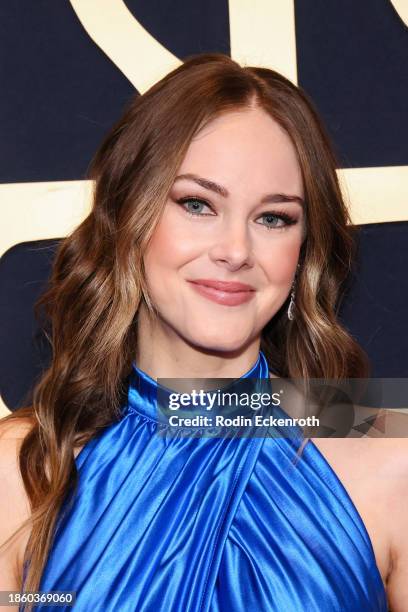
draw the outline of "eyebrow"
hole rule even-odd
[[[215,182],[192,173],[186,173],[176,177],[174,182],[185,179],[193,181],[202,187],[218,194],[224,197],[228,197],[229,193],[227,189]],[[304,201],[300,196],[281,193],[266,194],[262,199],[261,203],[297,202],[303,206],[304,206]]]

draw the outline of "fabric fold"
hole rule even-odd
[[[249,437],[233,438],[165,436],[156,407],[157,383],[135,366],[130,381],[128,401],[120,421],[111,425],[85,446],[76,459],[79,476],[78,491],[74,498],[67,500],[61,511],[53,543],[40,585],[42,591],[76,591],[75,611],[102,610],[106,612],[182,612],[313,611],[317,610],[386,612],[385,594],[368,534],[355,507],[323,456],[312,442],[307,443],[300,461],[293,463],[300,440],[272,437]],[[269,375],[266,357],[260,352],[256,363],[242,378],[268,379]],[[38,606],[34,610],[69,610],[68,606]]]
[[[256,465],[236,513],[225,544],[218,576],[218,585],[210,610],[216,612],[223,610],[286,610],[315,612],[329,610],[334,612],[353,611],[387,611],[387,605],[385,589],[376,562],[371,542],[362,520],[350,498],[329,464],[312,441],[307,443],[300,461],[294,462],[298,445],[292,440],[281,438],[267,438],[262,448]]]

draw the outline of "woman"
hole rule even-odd
[[[20,589],[23,578],[26,591],[76,591],[76,610],[198,611],[285,610],[387,611],[385,588],[393,611],[406,610],[408,551],[405,520],[407,450],[404,440],[345,439],[312,440],[266,437],[232,439],[157,435],[165,426],[154,407],[159,378],[262,378],[269,377],[339,378],[367,376],[365,354],[335,318],[340,283],[347,277],[352,259],[352,237],[335,172],[335,159],[320,121],[305,94],[278,73],[262,68],[243,68],[226,56],[212,54],[192,57],[133,102],[106,139],[94,159],[91,175],[96,181],[93,211],[61,245],[54,265],[50,288],[43,298],[52,326],[53,361],[35,390],[33,408],[22,409],[2,422],[2,487],[11,496],[1,509],[2,542],[27,518],[29,527],[3,545],[1,589]],[[13,456],[19,451],[22,481]]]

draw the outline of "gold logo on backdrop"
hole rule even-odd
[[[407,27],[408,25],[408,4],[407,0],[391,0],[391,2],[394,8],[403,22],[404,22]]]
[[[156,81],[178,65],[180,61],[145,29],[128,9],[122,0],[70,0],[71,6],[87,33],[129,80],[139,92],[143,93]],[[66,235],[88,213],[90,205],[89,186],[86,181],[61,181],[55,182],[27,183],[0,185],[4,213],[0,238],[0,254],[19,242]],[[229,11],[231,56],[241,63],[266,66],[275,69],[297,84],[296,47],[294,11],[294,0],[275,2],[268,0],[229,0]],[[408,166],[341,169],[338,173],[354,222],[359,224],[408,220]],[[403,21],[407,20],[407,0],[393,0],[393,5]]]
[[[142,26],[121,0],[70,0],[72,8],[88,34],[141,94],[155,82],[181,62]],[[74,228],[89,212],[91,197],[91,185],[86,181],[58,181],[0,185],[0,195],[3,207],[2,228],[0,235],[0,254],[15,244],[33,240],[62,237]],[[294,11],[294,0],[275,2],[268,0],[229,0],[229,12],[231,56],[241,63],[270,67],[287,76],[292,82],[297,83],[296,47]],[[359,224],[408,220],[408,166],[344,169],[338,171],[354,222]],[[392,0],[393,5],[404,23],[408,23],[408,6],[406,0]]]

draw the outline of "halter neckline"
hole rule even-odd
[[[128,397],[129,409],[143,415],[151,420],[156,421],[168,422],[168,418],[159,410],[157,410],[157,397],[166,398],[172,393],[177,393],[170,388],[162,385],[133,363],[130,381]],[[267,361],[263,352],[260,350],[256,361],[250,369],[240,377],[233,379],[232,385],[247,378],[254,379],[269,379],[269,370]]]

